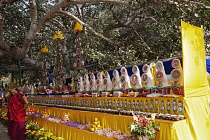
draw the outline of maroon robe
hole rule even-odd
[[[25,127],[26,111],[22,108],[24,108],[23,98],[23,94],[19,93],[17,94],[16,94],[11,97],[10,98],[8,104],[8,121],[9,119],[8,128],[8,135],[12,136],[11,137],[11,140],[25,140]]]

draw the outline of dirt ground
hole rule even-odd
[[[0,122],[0,140],[10,140],[10,139],[7,134],[7,127],[5,126]]]

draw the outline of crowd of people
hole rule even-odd
[[[9,89],[9,95],[8,95],[5,97],[3,97],[3,94],[0,94],[0,100],[2,105],[2,101],[4,98],[4,102],[7,102],[8,110],[7,114],[8,120],[8,136],[9,136],[11,140],[26,140],[25,133],[26,114],[26,110],[28,106],[28,101],[26,96],[28,91],[27,87],[28,83],[28,80],[24,78],[22,86],[20,86],[15,88]]]
[[[17,86],[8,90],[6,90],[0,89],[0,107],[1,109],[2,105],[3,102],[7,104],[8,108],[7,116],[8,118],[8,136],[9,136],[11,140],[26,140],[25,133],[26,114],[26,110],[28,106],[28,104],[27,95],[31,93],[31,88],[30,88],[28,79],[23,79],[22,84],[22,86]],[[70,91],[71,91],[71,89],[67,89]]]

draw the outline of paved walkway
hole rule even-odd
[[[7,127],[5,126],[0,122],[0,140],[10,140],[7,134]]]

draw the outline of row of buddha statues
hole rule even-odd
[[[160,61],[153,63],[149,64],[145,64],[142,68],[143,73],[140,73],[139,67],[135,65],[132,68],[133,75],[129,76],[126,68],[124,67],[120,68],[120,74],[119,71],[115,69],[113,72],[113,75],[112,80],[108,71],[102,72],[98,72],[96,77],[94,73],[91,73],[89,78],[88,74],[85,74],[84,77],[80,76],[78,76],[78,82],[77,89],[79,92],[92,91],[107,91],[125,89],[129,89],[133,88],[137,89],[146,88],[165,87],[174,86],[183,86],[183,79],[182,68],[181,63],[179,59],[174,59],[171,63],[173,69],[169,75],[166,74],[164,66],[162,62]]]

